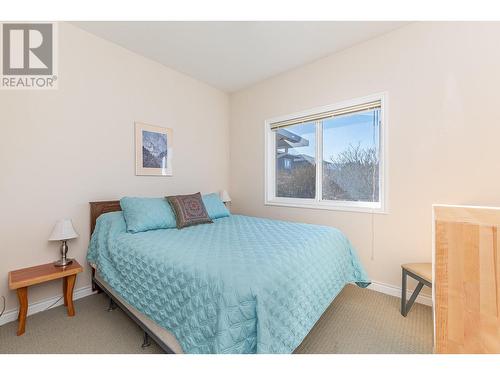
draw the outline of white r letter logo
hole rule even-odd
[[[10,75],[48,75],[52,74],[53,44],[52,24],[3,24],[3,74]]]

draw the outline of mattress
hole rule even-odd
[[[132,234],[127,233],[122,211],[99,216],[89,247],[88,261],[97,265],[101,278],[129,304],[153,321],[173,334],[185,353],[291,353],[301,342],[332,301],[347,283],[355,283],[364,288],[370,281],[348,239],[336,228],[236,215],[214,220],[213,224],[205,224],[182,229],[164,229]]]

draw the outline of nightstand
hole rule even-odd
[[[18,325],[17,336],[22,335],[25,331],[26,318],[28,307],[28,287],[34,285],[40,284],[51,280],[62,279],[63,286],[64,304],[67,308],[68,316],[74,316],[75,312],[73,302],[73,290],[77,274],[84,270],[81,266],[75,259],[71,264],[65,267],[57,267],[52,263],[21,269],[9,272],[9,289],[16,290],[20,305],[18,319]]]

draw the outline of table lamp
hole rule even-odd
[[[61,250],[61,259],[53,263],[55,266],[62,267],[66,266],[72,263],[72,259],[67,259],[67,255],[68,249],[67,240],[77,238],[78,234],[73,227],[71,219],[62,219],[57,222],[49,238],[49,241],[61,241],[60,252]]]
[[[219,196],[222,202],[227,206],[229,204],[230,206],[231,199],[227,191],[225,190],[224,190],[219,193]]]

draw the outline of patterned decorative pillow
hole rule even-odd
[[[213,222],[208,215],[206,208],[203,202],[201,194],[199,193],[188,195],[184,195],[170,196],[166,197],[175,213],[176,218],[177,228],[180,229],[189,226],[205,223],[211,223]]]

